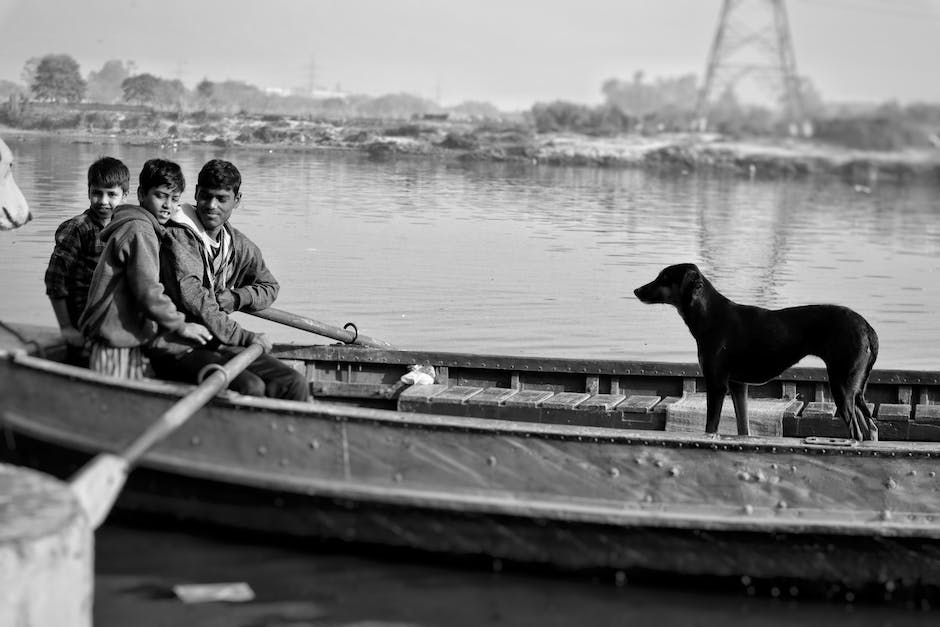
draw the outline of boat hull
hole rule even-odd
[[[117,501],[117,508],[154,519],[176,519],[268,534],[547,565],[567,569],[608,569],[692,575],[833,581],[855,586],[882,582],[940,586],[940,482],[936,475],[940,445],[928,442],[855,443],[843,440],[700,435],[400,412],[330,402],[298,403],[223,394],[143,458]],[[119,450],[191,388],[157,381],[127,382],[32,356],[7,353],[0,360],[0,378],[3,457],[66,478],[97,452]]]
[[[856,589],[873,585],[934,587],[940,584],[940,544],[933,538],[848,534],[838,528],[791,532],[663,526],[654,520],[641,524],[508,514],[440,503],[435,505],[389,501],[347,495],[306,493],[189,477],[144,467],[134,471],[116,505],[135,520],[168,521],[250,532],[282,540],[286,537],[359,550],[371,546],[471,559],[488,559],[499,569],[502,562],[544,566],[562,570],[615,570],[630,576],[646,574],[750,578],[756,581],[831,582]],[[17,437],[17,460],[65,477],[88,456],[25,437]]]

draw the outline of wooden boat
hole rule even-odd
[[[703,387],[697,365],[536,358],[372,349],[341,345],[304,346],[280,345],[275,352],[305,372],[317,401],[304,403],[222,394],[149,454],[132,474],[116,506],[137,512],[263,532],[580,569],[842,582],[847,585],[940,585],[940,404],[940,372],[879,370],[872,374],[867,395],[878,419],[882,441],[860,443],[845,439],[845,426],[833,414],[822,368],[795,368],[751,393],[752,436],[705,436]],[[0,410],[4,458],[66,477],[95,453],[118,450],[191,387],[152,380],[124,382],[60,363],[63,348],[54,330],[18,325],[15,336],[0,329]],[[437,380],[431,385],[408,385],[399,380],[414,363],[434,366]]]

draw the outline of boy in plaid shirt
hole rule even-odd
[[[114,208],[123,203],[129,190],[129,170],[120,160],[110,157],[102,157],[89,166],[87,177],[89,208],[82,213],[67,220],[60,225],[55,234],[55,245],[45,275],[46,294],[49,298],[67,348],[67,363],[87,367],[88,357],[82,334],[78,329],[78,320],[86,304],[92,276],[104,246],[98,235],[110,222]]]

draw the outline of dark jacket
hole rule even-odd
[[[220,307],[215,293],[227,289],[233,292],[236,302],[236,310],[250,312],[264,309],[274,303],[280,286],[265,264],[260,249],[239,231],[227,223],[224,227],[231,237],[232,253],[223,285],[214,280],[205,258],[204,244],[199,236],[189,227],[171,220],[167,225],[167,238],[161,253],[161,279],[166,287],[167,293],[188,321],[202,323],[222,345],[249,346],[256,334],[243,328]]]
[[[185,318],[165,293],[159,279],[160,257],[160,240],[167,232],[151,214],[139,206],[123,205],[116,209],[110,223],[99,235],[106,243],[92,278],[86,307],[79,321],[80,327],[86,338],[116,347],[133,347],[147,344],[162,330],[176,331],[185,326]]]

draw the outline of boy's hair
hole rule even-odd
[[[240,173],[236,166],[230,162],[220,159],[214,159],[209,161],[203,166],[198,175],[197,181],[197,185],[202,188],[213,189],[231,189],[234,194],[238,194],[242,180]]]
[[[124,163],[118,159],[106,156],[98,159],[89,167],[87,176],[88,188],[94,187],[110,188],[120,186],[125,194],[129,191],[130,172]]]
[[[167,186],[180,193],[184,192],[186,183],[180,166],[174,162],[158,158],[145,161],[139,176],[139,187],[145,193],[155,187]]]

